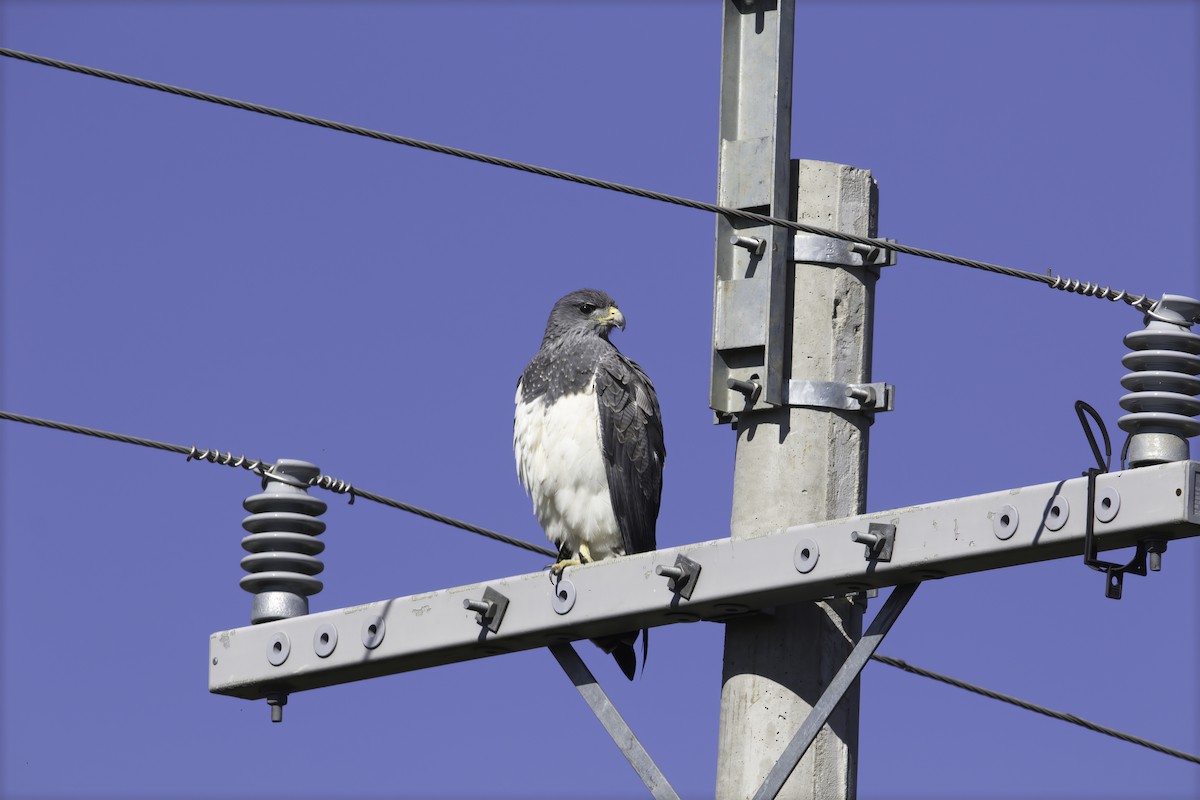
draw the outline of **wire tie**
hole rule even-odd
[[[310,484],[340,494],[349,494],[349,500],[348,505],[353,505],[357,494],[354,486],[347,481],[322,474],[313,479]]]

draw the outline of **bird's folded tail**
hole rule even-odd
[[[628,633],[620,634],[590,640],[605,653],[611,654],[625,676],[632,681],[636,675],[637,659],[634,645],[640,631],[635,631]],[[648,655],[648,629],[642,629],[641,633],[643,638],[643,653],[642,662],[644,671],[645,665]]]

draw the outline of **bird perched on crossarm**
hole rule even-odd
[[[601,291],[583,288],[557,300],[550,314],[540,349],[523,371],[517,385],[513,442],[519,480],[531,497],[536,516],[551,542],[559,549],[559,561],[550,568],[558,576],[566,567],[655,549],[665,452],[661,414],[653,386],[638,364],[623,355],[608,339],[613,327],[625,328],[625,320],[612,297]],[[625,675],[632,680],[636,671],[635,632],[592,641],[613,655]],[[649,635],[643,631],[643,662]]]

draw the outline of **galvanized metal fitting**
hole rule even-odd
[[[662,565],[656,565],[655,574],[668,577],[668,588],[674,593],[685,599],[690,599],[696,586],[701,569],[701,565],[683,554],[677,554],[674,566]]]
[[[1062,495],[1055,495],[1052,499],[1046,511],[1044,519],[1044,524],[1047,529],[1053,531],[1057,531],[1064,527],[1070,515],[1070,505],[1068,499]]]
[[[869,561],[891,561],[896,533],[896,525],[883,523],[869,523],[867,532],[852,531],[851,540],[865,545],[864,558]]]
[[[266,696],[267,702],[270,708],[272,723],[278,723],[282,722],[282,718],[283,706],[287,704],[288,696],[286,693],[274,693]]]
[[[386,632],[386,625],[383,616],[376,616],[368,619],[362,625],[360,637],[363,645],[366,649],[372,650],[376,648],[383,642]]]
[[[1162,561],[1162,555],[1167,549],[1168,544],[1166,540],[1146,540],[1144,544],[1148,557],[1148,566],[1151,571],[1161,571]]]
[[[336,648],[338,640],[338,632],[336,626],[330,623],[322,623],[314,633],[313,642],[314,651],[319,658],[326,658],[330,656]]]
[[[854,267],[877,267],[890,266],[896,264],[896,251],[878,246],[855,242],[851,242],[827,236],[802,232],[794,232],[792,260],[796,262],[831,266]],[[889,238],[883,242],[893,242]]]
[[[1014,535],[1019,525],[1019,513],[1015,506],[1007,504],[992,514],[993,531],[996,537],[1002,540],[1008,540]]]
[[[1120,511],[1121,499],[1119,491],[1115,487],[1109,486],[1099,490],[1096,495],[1095,510],[1095,518],[1102,523],[1108,523],[1113,521]]]
[[[748,403],[753,404],[757,402],[762,392],[762,386],[760,382],[752,380],[747,381],[731,378],[727,382],[727,387],[740,393],[746,397]]]
[[[806,574],[814,569],[820,557],[820,549],[815,539],[806,538],[799,541],[794,549],[793,562],[795,569],[802,574]]]
[[[555,581],[552,576],[553,587],[552,600],[552,608],[558,615],[565,615],[573,608],[576,598],[576,588],[570,580],[560,577]]]
[[[765,252],[766,244],[766,240],[758,237],[750,237],[735,234],[730,236],[729,240],[732,245],[746,249],[754,256],[762,256]]]
[[[497,632],[505,614],[510,600],[504,595],[491,587],[486,586],[481,600],[464,599],[463,604],[465,609],[476,612],[476,622],[481,626],[493,632]]]
[[[850,384],[827,381],[813,381],[795,379],[788,381],[787,406],[824,408],[871,413],[889,411],[893,410],[895,390],[893,385],[882,382],[863,384]]]

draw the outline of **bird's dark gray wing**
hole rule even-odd
[[[610,495],[626,554],[650,551],[656,548],[656,521],[660,505],[665,450],[661,414],[653,386],[639,366],[613,348],[602,356],[596,374],[595,388],[599,412],[600,432]]]

